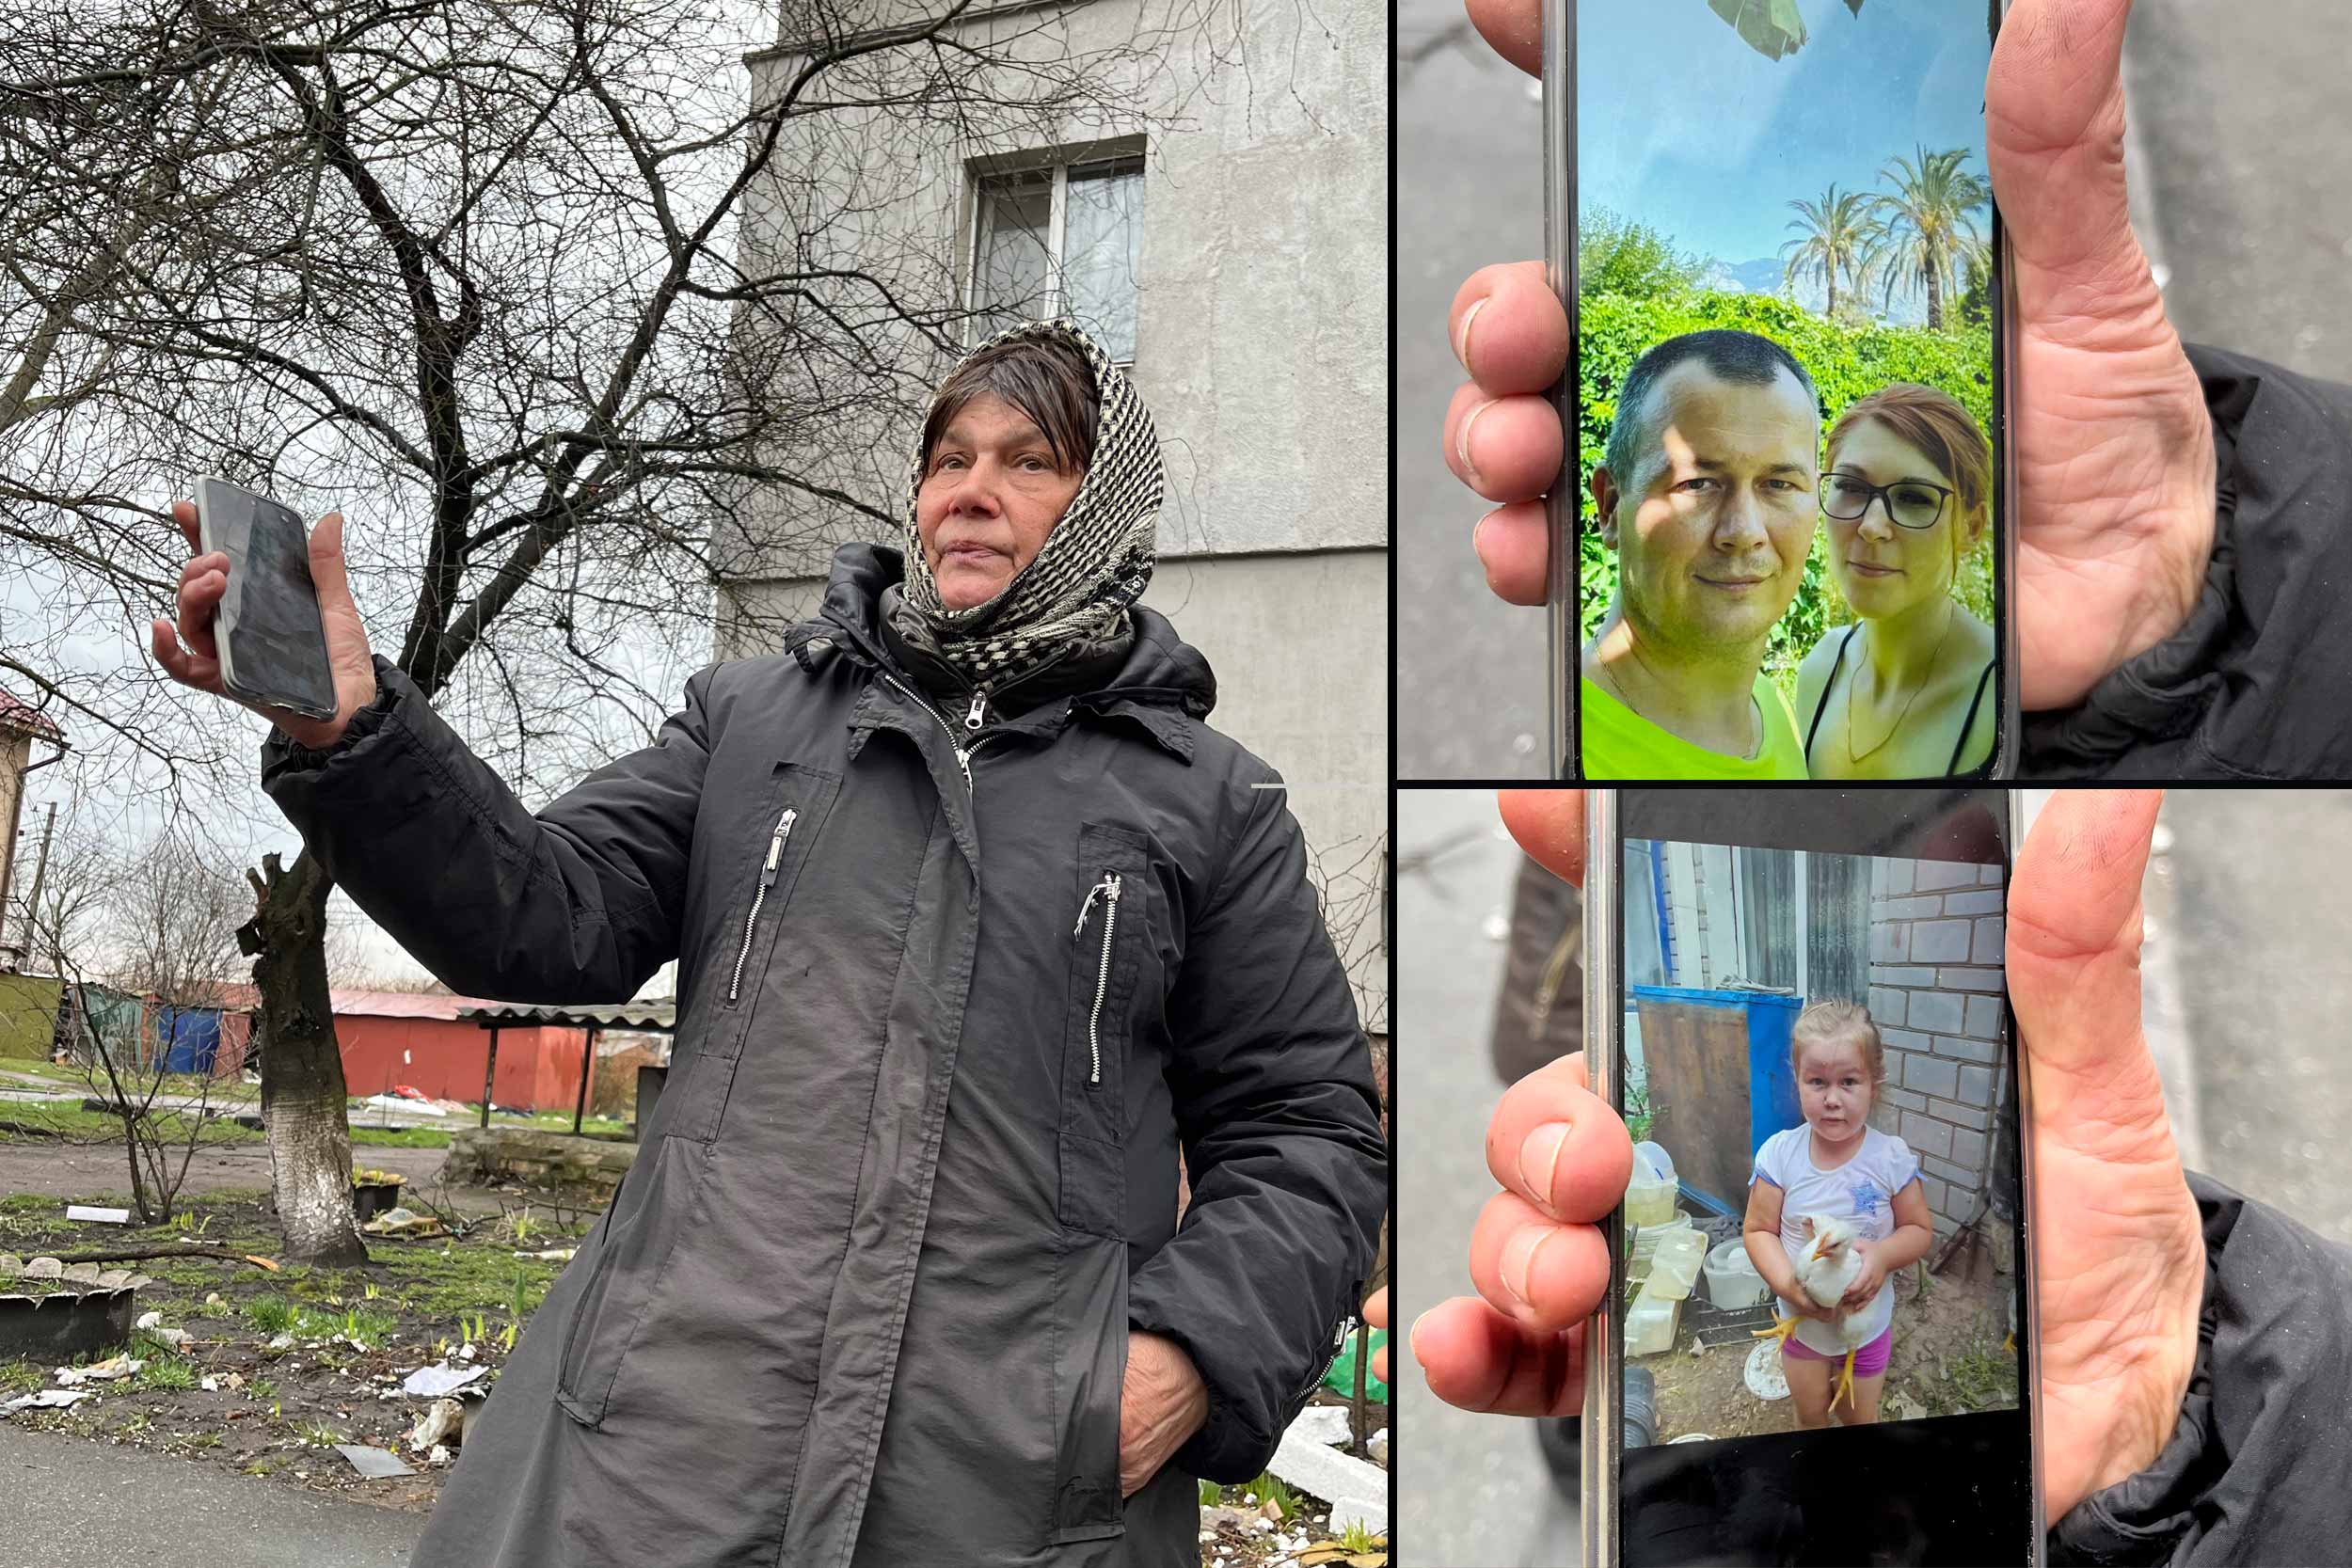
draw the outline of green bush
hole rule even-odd
[[[1825,433],[1849,404],[1894,381],[1933,386],[1954,396],[1989,432],[1991,420],[1990,330],[1979,325],[1941,332],[1914,327],[1834,324],[1781,296],[1687,291],[1645,297],[1588,293],[1579,300],[1580,483],[1600,464],[1614,414],[1614,391],[1640,354],[1666,338],[1719,326],[1756,332],[1785,345],[1806,368],[1817,385]],[[1772,634],[1765,668],[1793,697],[1795,666],[1826,631],[1854,619],[1826,569],[1827,529],[1818,529],[1797,596]],[[1594,635],[1615,591],[1616,559],[1600,542],[1591,491],[1580,485],[1580,621],[1585,640]],[[1989,536],[1962,562],[1957,596],[1979,618],[1992,622],[1992,549]]]

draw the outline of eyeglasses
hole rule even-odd
[[[1954,492],[1946,487],[1910,479],[1883,486],[1871,485],[1856,476],[1833,472],[1822,477],[1819,490],[1823,514],[1836,520],[1859,521],[1866,515],[1873,499],[1882,499],[1886,515],[1896,526],[1914,531],[1931,529],[1939,520],[1947,500]]]

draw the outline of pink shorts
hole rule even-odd
[[[1856,1378],[1878,1376],[1885,1372],[1891,1354],[1891,1325],[1854,1353],[1853,1373]],[[1812,1361],[1843,1361],[1843,1356],[1825,1355],[1803,1344],[1792,1335],[1783,1341],[1784,1355]]]

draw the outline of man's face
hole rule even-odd
[[[1592,477],[1605,538],[1618,552],[1621,606],[1639,635],[1661,645],[1704,652],[1751,644],[1767,634],[1794,598],[1817,522],[1819,414],[1798,380],[1784,370],[1768,387],[1728,383],[1697,362],[1686,362],[1670,371],[1651,390],[1646,412],[1647,440],[1626,487],[1603,467]],[[1643,410],[1619,410],[1620,417],[1643,417]]]
[[[930,451],[916,498],[917,534],[945,607],[952,610],[971,609],[997,596],[1036,556],[1081,486],[1083,472],[1061,472],[1043,433],[1028,418],[992,393],[975,397],[949,421]]]

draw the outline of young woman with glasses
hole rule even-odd
[[[1799,667],[1797,708],[1808,720],[1804,746],[1811,778],[1914,779],[1971,772],[1989,759],[1996,738],[1993,628],[1965,610],[1954,594],[1962,562],[1989,531],[1992,467],[1990,446],[1972,416],[1946,392],[1899,382],[1850,404],[1830,431],[1820,489],[1831,573],[1857,618],[1851,626],[1828,632]]]

